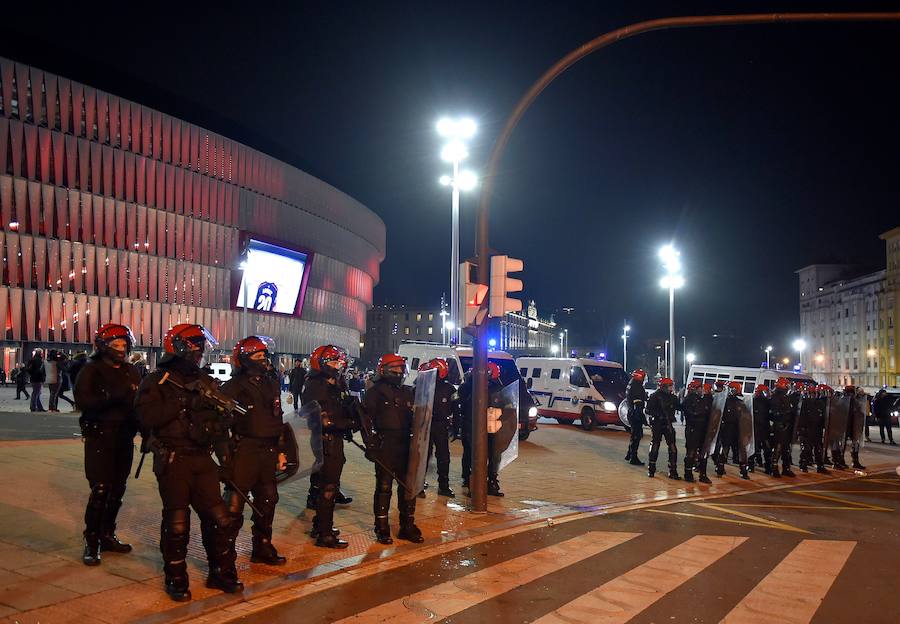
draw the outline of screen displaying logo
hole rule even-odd
[[[294,314],[301,292],[308,258],[307,254],[254,239],[249,241],[240,287],[237,293],[236,307],[282,314]]]

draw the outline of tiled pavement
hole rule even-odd
[[[468,535],[489,532],[542,518],[640,503],[662,502],[683,497],[753,491],[779,483],[759,473],[749,482],[739,480],[733,467],[729,476],[707,487],[670,481],[662,477],[648,479],[645,472],[627,465],[621,460],[627,437],[621,430],[582,431],[574,427],[546,424],[521,446],[519,459],[500,475],[506,498],[489,500],[489,514],[472,514],[465,510],[466,498],[459,494],[453,501],[432,495],[418,503],[417,520],[428,541],[421,547],[398,543],[390,547],[376,544],[372,534],[371,494],[374,482],[372,465],[354,448],[348,447],[342,488],[356,500],[336,512],[336,523],[352,546],[344,551],[325,551],[312,547],[307,535],[312,513],[304,509],[307,480],[298,480],[283,487],[275,524],[275,543],[290,560],[287,566],[276,568],[249,564],[249,521],[238,543],[240,576],[253,596],[309,577],[326,575],[355,564],[415,558],[417,549],[431,547]],[[87,568],[80,563],[80,534],[86,487],[82,470],[81,444],[77,441],[0,442],[0,618],[7,622],[119,622],[145,618],[159,620],[163,611],[173,616],[202,614],[204,605],[241,609],[240,599],[204,588],[205,562],[198,538],[192,540],[189,556],[194,602],[186,608],[169,601],[161,590],[161,566],[157,549],[160,505],[152,473],[148,468],[137,482],[132,479],[120,518],[120,536],[136,546],[131,555],[106,555],[98,568]],[[900,454],[878,444],[866,448],[863,460],[881,466],[897,459]],[[460,446],[454,443],[451,478],[458,483]],[[801,475],[799,482],[817,482],[820,475]]]

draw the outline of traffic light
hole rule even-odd
[[[522,260],[509,257],[505,255],[496,255],[491,257],[489,316],[497,318],[503,317],[507,312],[517,312],[524,308],[521,300],[507,297],[508,293],[520,292],[524,289],[522,280],[509,277],[508,273],[521,272],[525,268]]]
[[[472,280],[477,265],[470,262],[464,262],[460,264],[459,281],[460,311],[461,321],[464,327],[469,327],[481,324],[488,313],[484,305],[488,292],[488,286],[476,283]]]

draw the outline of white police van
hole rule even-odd
[[[448,378],[451,383],[458,385],[462,383],[464,375],[472,367],[473,351],[471,346],[456,346],[424,341],[403,341],[398,348],[398,354],[405,359],[409,370],[405,382],[408,386],[414,383],[420,365],[434,358],[444,358],[448,363],[449,371]],[[537,429],[538,412],[525,383],[520,376],[514,359],[509,353],[502,351],[492,351],[489,355],[489,361],[496,363],[500,369],[500,380],[505,386],[517,380],[521,381],[519,413],[519,436],[521,440],[527,439],[532,431]]]
[[[516,360],[519,370],[539,404],[538,411],[540,416],[551,417],[563,424],[571,424],[577,419],[585,430],[590,430],[596,425],[622,425],[618,413],[618,406],[625,396],[625,391],[629,378],[619,363],[588,358],[521,357]]]

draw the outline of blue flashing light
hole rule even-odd
[[[598,355],[599,359],[601,360],[605,360],[606,358],[606,353],[604,352],[600,352]]]
[[[488,340],[488,343],[489,347],[493,348],[496,347],[497,343],[496,339],[492,338]]]

